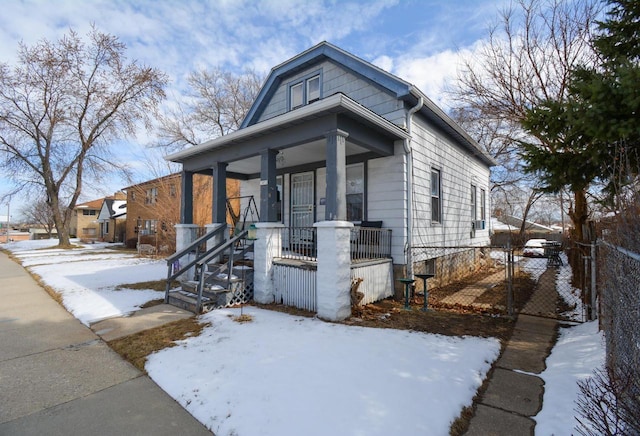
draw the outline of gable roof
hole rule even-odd
[[[156,185],[167,182],[173,180],[171,179],[181,180],[181,173],[171,173],[171,174],[153,179],[147,180],[121,189],[127,191],[134,189],[141,189],[149,185]]]
[[[287,78],[313,64],[319,63],[326,59],[330,59],[351,70],[356,74],[382,86],[394,94],[396,98],[402,98],[410,92],[411,84],[327,42],[323,41],[315,46],[272,68],[272,69],[264,84],[242,123],[240,129],[247,127],[258,122],[261,114],[282,82]]]
[[[75,205],[75,209],[93,209],[97,210],[101,209],[104,199],[96,199],[98,200],[94,200],[79,204]]]
[[[332,60],[361,77],[384,88],[396,98],[405,102],[412,107],[422,100],[423,104],[419,112],[435,125],[454,138],[483,162],[490,166],[498,165],[496,161],[483,150],[477,142],[473,139],[454,121],[441,109],[414,85],[370,63],[327,42],[323,41],[315,46],[274,67],[271,71],[248,113],[240,126],[240,130],[258,123],[261,115],[265,109],[283,81],[300,71],[325,60]]]

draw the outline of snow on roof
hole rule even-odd
[[[508,224],[503,223],[493,216],[491,219],[491,227],[494,231],[497,230],[507,231],[518,230],[517,228]]]

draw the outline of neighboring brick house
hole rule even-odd
[[[72,237],[76,237],[84,241],[94,241],[100,238],[100,226],[98,220],[98,218],[102,205],[104,199],[98,199],[76,205],[71,219],[70,228],[70,234]]]
[[[138,242],[155,246],[159,252],[171,252],[175,250],[175,224],[180,223],[180,203],[182,183],[181,174],[176,173],[124,188],[126,195],[127,212],[125,241],[127,246],[134,248]],[[212,197],[212,179],[210,175],[195,175],[193,179],[193,211],[194,223],[203,226],[211,221]],[[239,184],[237,180],[229,179],[226,186],[227,198],[239,197]],[[235,198],[232,202],[236,215],[238,213],[239,201]],[[231,224],[231,217],[226,221]]]

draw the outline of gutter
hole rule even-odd
[[[406,226],[407,241],[405,245],[405,258],[407,271],[406,278],[413,278],[412,251],[412,246],[413,210],[412,206],[413,198],[413,188],[412,184],[413,178],[413,160],[411,144],[412,139],[411,134],[412,118],[415,113],[423,107],[424,103],[423,97],[419,95],[417,104],[408,111],[406,117],[406,121],[408,137],[404,141],[404,150],[406,157],[406,171],[407,177],[406,182],[407,196],[406,205],[407,215]]]

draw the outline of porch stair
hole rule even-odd
[[[210,249],[201,252],[198,248],[207,240],[214,236],[213,232],[202,237],[189,246],[167,259],[168,267],[167,286],[165,296],[165,302],[180,308],[199,314],[218,308],[226,307],[246,302],[253,297],[253,272],[252,263],[253,241],[246,239],[247,234],[245,230],[233,238]],[[177,278],[180,282],[180,287],[176,289],[170,289],[170,283]],[[180,266],[180,259],[189,259],[183,267],[176,268],[176,264]],[[191,275],[189,271],[193,271],[192,278],[179,278]]]

